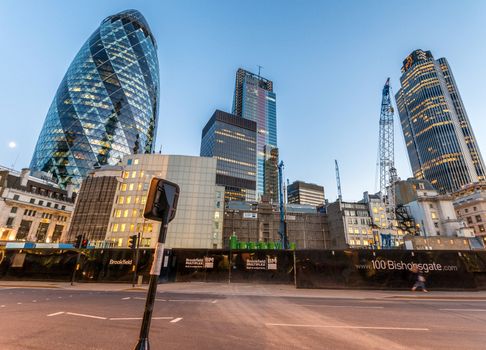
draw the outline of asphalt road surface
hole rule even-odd
[[[486,300],[473,299],[432,299],[410,300],[403,298],[376,298],[350,299],[331,297],[311,297],[254,296],[160,292],[157,297],[150,334],[151,349],[387,349],[486,349]],[[103,292],[54,289],[0,288],[0,349],[132,349],[138,337],[144,307],[145,291],[128,291]]]

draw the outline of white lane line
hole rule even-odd
[[[60,315],[65,313],[61,311],[61,312],[52,313],[47,315],[47,317],[50,317]]]
[[[1,309],[2,308],[6,307],[6,305],[0,305]]]
[[[32,300],[33,303],[36,303],[38,301],[36,300]]]
[[[475,312],[486,312],[486,309],[470,309],[452,308],[443,308],[438,310],[445,311],[458,311]]]
[[[169,322],[171,323],[176,323],[182,320],[182,317],[180,317],[175,319],[174,319]]]
[[[133,299],[140,300],[146,300],[146,298],[138,297],[133,297]],[[162,301],[164,302],[168,300],[163,299],[159,299],[157,298],[153,300],[158,301]]]
[[[367,309],[382,309],[385,307],[383,306],[359,306],[335,305],[323,305],[303,304],[296,304],[299,306],[314,307],[318,307],[337,308],[348,308]]]
[[[214,304],[217,303],[217,300],[213,300],[214,301],[210,302]]]
[[[20,305],[23,303],[19,302],[16,304]]]
[[[168,319],[172,319],[175,317],[152,317],[152,319],[161,319],[159,320]],[[172,320],[171,322],[173,322]]]
[[[192,299],[170,299],[166,301],[173,302],[195,302],[210,303],[214,303],[214,300],[210,300]]]
[[[121,300],[128,300],[131,298],[129,297],[123,297],[125,298],[121,298]]]
[[[135,320],[141,320],[144,318],[140,317],[111,317],[113,318],[108,318],[108,320],[115,321]],[[174,318],[175,317],[152,317],[152,320],[170,320]]]
[[[429,328],[419,328],[397,327],[379,327],[367,326],[363,326],[329,325],[317,325],[289,324],[269,323],[265,323],[266,326],[274,326],[293,327],[297,327],[320,328],[329,328],[352,329],[360,329],[383,330],[394,330],[415,331],[429,331]]]
[[[108,318],[104,317],[91,315],[75,313],[68,312],[65,314],[76,316],[91,318],[100,319],[106,320]]]

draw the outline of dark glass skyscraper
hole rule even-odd
[[[403,61],[402,74],[400,79],[401,87],[396,96],[397,105],[405,140],[414,177],[428,180],[440,193],[449,193],[458,189],[462,186],[485,178],[484,164],[459,92],[447,60],[443,58],[435,60],[430,51],[415,50]]]
[[[256,122],[257,126],[257,137],[256,158],[257,166],[256,181],[257,199],[270,188],[274,188],[274,184],[265,184],[265,179],[273,179],[277,178],[277,168],[268,167],[269,161],[275,163],[274,155],[279,153],[271,150],[277,147],[276,103],[276,96],[273,90],[273,82],[253,73],[247,71],[240,68],[236,74],[236,79],[233,106],[233,114],[246,119]],[[274,198],[278,198],[278,194],[272,193],[268,193]]]
[[[256,160],[255,156],[256,144],[256,123],[252,121],[218,110],[216,110],[204,128],[202,134],[200,156],[213,157],[217,159],[216,182],[217,185],[225,186],[225,200],[232,200],[251,201],[255,200],[255,195],[256,183],[255,179],[256,169]]]
[[[32,170],[50,172],[61,186],[71,183],[78,187],[89,170],[96,166],[108,164],[115,165],[125,154],[142,153],[150,153],[154,147],[157,122],[159,91],[159,75],[156,42],[144,17],[137,10],[128,10],[106,18],[81,48],[68,69],[59,87],[48,112],[35,149],[31,164]]]

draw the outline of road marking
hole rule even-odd
[[[166,301],[173,302],[198,302],[209,303],[213,303],[216,301],[214,300],[195,299],[170,299]]]
[[[135,297],[132,299],[142,300],[146,300],[146,298],[139,297]],[[158,301],[162,301],[164,302],[168,300],[163,299],[158,299],[156,298],[153,300]]]
[[[106,320],[108,318],[104,317],[91,315],[75,313],[68,312],[65,314],[76,316],[91,318],[100,319]]]
[[[109,320],[116,321],[133,320],[141,320],[144,318],[140,317],[115,317],[107,319]],[[163,320],[165,319],[170,320],[174,318],[175,317],[152,317],[152,320]]]
[[[315,307],[320,307],[339,308],[348,308],[367,309],[382,309],[385,307],[381,306],[364,306],[338,305],[323,305],[303,304],[297,304],[298,306]]]
[[[443,308],[438,310],[445,311],[460,311],[477,312],[486,312],[486,309],[470,309],[450,308]]]
[[[429,328],[419,328],[397,327],[379,327],[367,326],[363,326],[329,325],[313,325],[293,324],[289,324],[269,323],[265,323],[266,326],[273,326],[294,327],[298,327],[321,328],[330,328],[353,329],[360,329],[383,330],[394,330],[417,331],[429,331]]]
[[[174,319],[169,322],[171,323],[176,323],[182,320],[182,317],[180,317],[175,319]]]
[[[65,313],[63,312],[55,312],[57,313],[52,313],[47,315],[47,317],[50,317],[60,315]]]
[[[23,303],[19,302],[16,304],[20,305]]]
[[[58,299],[62,299],[61,295],[60,297],[59,295]]]
[[[33,303],[36,303],[38,301],[36,300],[32,300]]]
[[[2,308],[6,307],[6,305],[0,305],[1,309]]]
[[[213,300],[212,302],[213,304],[217,303],[217,300]]]
[[[123,297],[125,298],[121,298],[121,300],[128,300],[131,298],[129,297]]]

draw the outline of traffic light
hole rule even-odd
[[[137,235],[133,235],[129,237],[128,242],[128,247],[131,249],[135,249],[137,246]]]
[[[168,224],[175,217],[178,198],[180,190],[178,185],[163,179],[153,178],[150,185],[144,212],[144,218],[152,220],[161,221],[165,224]]]
[[[81,243],[81,248],[87,248],[89,241],[87,239],[83,239]]]
[[[77,237],[76,235],[76,240],[74,246],[74,248],[79,248],[81,247],[82,239],[82,235],[78,235]]]

